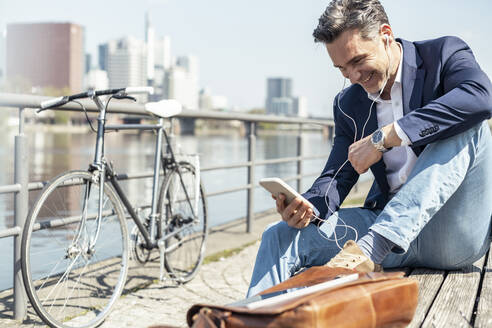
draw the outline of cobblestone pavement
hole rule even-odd
[[[207,241],[207,256],[226,250],[235,250],[236,254],[225,258],[221,258],[217,261],[202,265],[198,274],[193,280],[183,285],[177,285],[169,281],[159,282],[159,261],[154,261],[149,263],[142,267],[133,262],[130,268],[123,295],[118,301],[108,317],[100,327],[104,328],[113,327],[147,327],[159,324],[186,327],[186,312],[191,305],[198,303],[226,304],[244,298],[253,266],[261,234],[267,224],[278,219],[277,215],[268,215],[255,221],[251,234],[245,233],[245,224],[233,224],[214,228]],[[17,327],[45,327],[28,302],[28,312],[27,319],[22,323],[11,319],[13,315],[13,298],[10,290],[0,293],[0,327],[12,328]]]
[[[259,242],[246,248],[239,253],[226,259],[203,265],[197,277],[187,284],[176,286],[164,283],[157,283],[121,298],[114,309],[100,328],[126,327],[146,327],[159,324],[163,324],[181,327],[187,327],[186,320],[186,313],[189,307],[197,303],[226,304],[244,298],[248,287],[252,269]]]
[[[244,298],[248,287],[254,261],[259,244],[259,242],[247,247],[235,255],[202,266],[197,276],[187,284],[177,285],[167,282],[156,282],[147,287],[131,292],[120,298],[106,320],[100,327],[104,328],[123,327],[147,327],[160,324],[181,327],[187,327],[186,320],[186,313],[189,307],[197,303],[226,304]],[[30,309],[29,319],[23,325],[13,320],[0,319],[0,327],[40,327],[44,326]]]
[[[202,266],[197,276],[187,284],[181,285],[176,285],[169,282],[156,282],[159,272],[158,262],[153,262],[142,267],[134,266],[130,269],[124,294],[118,301],[101,328],[124,327],[147,327],[160,324],[186,328],[186,313],[190,306],[197,303],[227,304],[245,297],[262,231],[268,224],[279,219],[278,214],[262,216],[255,220],[250,233],[245,233],[245,226],[244,222],[228,224],[224,226],[213,228],[207,242],[207,255],[216,254],[221,251],[244,247],[239,253]],[[45,327],[28,302],[28,318],[22,323],[12,320],[13,314],[13,299],[11,290],[0,292],[0,327],[10,328]],[[367,188],[360,188],[353,196],[367,192]],[[134,288],[143,284],[147,286],[144,288]]]

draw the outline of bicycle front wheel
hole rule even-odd
[[[39,316],[52,327],[94,327],[100,324],[108,314],[112,306],[123,290],[128,270],[128,235],[125,217],[119,201],[111,185],[106,182],[104,186],[102,216],[98,218],[100,186],[96,175],[85,171],[73,171],[62,174],[51,181],[43,190],[32,208],[25,224],[22,241],[22,271],[28,297]]]
[[[167,236],[165,240],[166,251],[165,256],[165,266],[171,277],[175,280],[182,283],[190,281],[196,274],[203,260],[208,229],[207,222],[207,208],[202,185],[199,181],[197,189],[195,169],[189,162],[180,162],[166,177],[161,190],[159,201],[159,208],[161,212],[161,221],[164,220],[164,224],[160,221],[160,230],[163,236]]]

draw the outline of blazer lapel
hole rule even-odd
[[[411,111],[422,106],[422,95],[425,71],[423,68],[419,68],[423,61],[417,52],[413,43],[400,39],[396,39],[403,45],[402,87],[403,109],[403,114],[406,115]]]
[[[403,115],[406,115],[410,112],[422,106],[423,87],[424,87],[425,70],[422,66],[422,60],[413,43],[407,41],[402,39],[397,39],[403,45],[402,87]],[[410,147],[418,157],[422,151],[422,147]]]
[[[402,86],[403,114],[406,115],[411,111],[422,106],[422,95],[425,72],[424,68],[418,68],[422,65],[422,60],[418,54],[415,47],[412,43],[402,39],[397,39],[403,46]],[[371,170],[383,194],[389,195],[389,185],[386,176],[386,167],[382,158],[380,161],[371,166]],[[360,98],[361,104],[361,108],[366,108],[366,111],[362,111],[358,121],[359,137],[362,132],[363,127],[367,118],[372,101],[368,98],[366,92],[361,92]],[[374,104],[364,133],[364,137],[372,133],[378,128],[376,108],[376,104]],[[418,156],[421,149],[411,147]]]

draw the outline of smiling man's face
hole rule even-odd
[[[378,33],[372,40],[363,39],[358,30],[352,29],[344,32],[332,42],[326,44],[327,51],[335,67],[339,68],[344,77],[349,79],[354,84],[359,84],[369,93],[378,93],[384,85],[388,77],[389,58],[385,46],[385,38],[382,33]]]

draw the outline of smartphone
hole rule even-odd
[[[308,203],[310,203],[306,199],[286,183],[279,178],[274,177],[272,178],[266,178],[259,180],[259,184],[273,195],[273,196],[278,197],[280,193],[284,194],[286,196],[285,203],[289,204],[294,198],[299,197]]]

